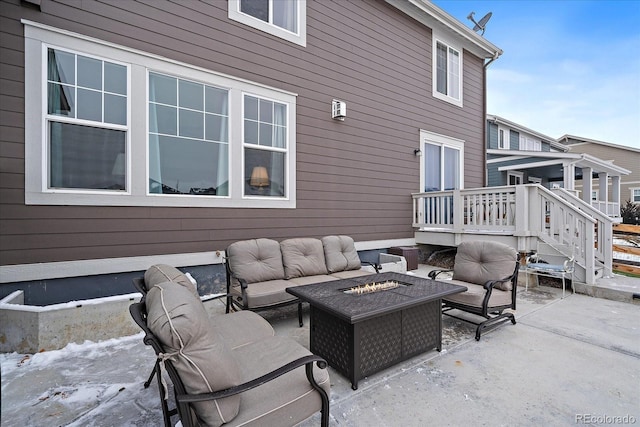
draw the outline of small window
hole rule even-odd
[[[433,60],[434,68],[434,72],[433,93],[435,97],[451,102],[462,107],[462,63],[461,50],[441,40],[434,38],[434,56]]]
[[[632,202],[635,203],[640,203],[640,188],[633,188],[632,190],[631,188],[632,196]]]
[[[306,0],[229,0],[228,8],[228,15],[230,19],[237,21],[303,46],[306,46]]]
[[[523,151],[538,151],[538,152],[542,150],[542,146],[541,141],[533,138],[521,135],[519,141],[519,149]]]
[[[507,130],[502,128],[498,128],[498,148],[501,149],[509,149],[510,147],[509,134],[511,133]]]

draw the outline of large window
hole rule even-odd
[[[127,141],[127,91],[128,71],[126,66],[88,56],[50,47],[46,49],[47,59],[47,80],[46,84],[47,106],[45,117],[47,134],[48,174],[47,189],[81,189],[119,191],[126,190],[125,165]]]
[[[449,43],[435,36],[433,50],[434,54],[433,63],[434,70],[433,71],[434,80],[433,85],[433,93],[435,97],[442,99],[462,107],[462,65],[461,50]]]
[[[25,128],[25,200],[27,204],[82,205],[295,208],[296,94],[212,72],[208,70],[34,23],[25,23],[25,122],[31,124]]]
[[[523,151],[542,151],[542,146],[541,141],[530,137],[521,135],[519,139],[519,149]]]
[[[229,18],[300,45],[306,46],[306,0],[228,0],[228,14]]]

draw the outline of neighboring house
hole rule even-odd
[[[619,193],[622,204],[628,200],[640,204],[640,149],[571,135],[564,135],[557,140],[566,145],[571,153],[582,153],[598,157],[612,162],[630,171],[630,173],[621,179]],[[592,200],[596,200],[601,190],[599,182],[595,182],[591,190]],[[609,185],[606,191],[609,195],[609,200],[611,200],[611,194],[616,190]],[[576,189],[583,190],[583,184],[580,182],[576,184]]]
[[[632,157],[628,161],[621,156],[615,158],[599,157],[605,154],[605,150],[576,151],[570,146],[563,144],[565,137],[557,140],[495,115],[487,115],[487,181],[489,186],[514,185],[533,183],[540,184],[547,188],[560,187],[572,192],[582,200],[612,217],[619,217],[620,202],[624,202],[624,190],[621,186],[622,177],[626,177],[632,172],[625,166],[630,166],[635,158],[637,170],[638,158]],[[599,188],[607,190],[600,193]],[[621,149],[626,147],[615,146]]]
[[[264,237],[277,239],[334,234],[352,235],[363,252],[414,243],[411,194],[421,190],[478,187],[485,185],[485,75],[487,66],[503,52],[427,0],[403,0],[260,2],[221,1],[106,1],[1,0],[0,100],[0,297],[22,288],[43,303],[131,292],[130,278],[157,261],[196,269],[202,292],[222,290],[221,268],[225,247],[236,240]]]

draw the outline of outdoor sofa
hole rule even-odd
[[[264,238],[254,239],[235,242],[228,247],[226,253],[227,289],[227,313],[232,309],[237,309],[257,311],[297,303],[300,327],[303,323],[301,304],[296,297],[286,292],[286,288],[291,287],[373,274],[379,272],[379,265],[361,261],[355,248],[353,239],[348,236],[333,235],[318,238],[292,238],[280,242]]]

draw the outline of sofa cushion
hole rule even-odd
[[[285,240],[280,243],[285,274],[285,278],[288,279],[299,277],[327,274],[327,270],[325,262],[324,251],[322,243],[319,239],[311,238],[295,238]]]
[[[150,288],[146,297],[147,323],[150,329],[162,343],[167,358],[171,360],[183,383],[187,392],[193,394],[217,391],[233,386],[241,384],[241,374],[233,355],[224,342],[215,326],[211,323],[208,315],[200,299],[196,297],[186,288],[174,282],[166,282],[157,284]],[[238,414],[240,403],[240,395],[212,401],[194,403],[196,416],[206,425],[218,426],[231,420]]]
[[[495,280],[510,277],[514,272],[516,266],[517,254],[516,250],[507,245],[501,243],[488,241],[470,241],[461,243],[458,248],[455,258],[453,279],[482,285],[490,280]],[[502,290],[512,290],[512,283],[509,281],[494,285],[495,288]]]
[[[360,269],[358,270],[350,270],[331,273],[331,276],[338,279],[348,279],[372,274],[375,272],[365,269]]]
[[[210,317],[211,321],[230,350],[241,347],[250,343],[275,336],[275,332],[271,324],[262,317],[254,312],[245,310],[222,315],[218,314]]]
[[[330,274],[336,272],[351,270],[357,270],[361,268],[361,261],[355,248],[354,241],[350,236],[326,236],[321,239],[323,246],[327,270]]]
[[[164,264],[156,264],[147,269],[144,275],[144,283],[148,292],[154,285],[170,281],[189,289],[196,297],[199,297],[196,287],[186,275],[176,268],[172,266]]]
[[[478,308],[481,308],[486,292],[484,286],[454,279],[446,282],[467,287],[467,291],[454,294],[444,297],[444,300],[453,302]],[[494,288],[490,297],[488,308],[494,307],[511,305],[511,292]]]
[[[242,411],[229,425],[255,426],[268,426],[297,425],[321,409],[321,400],[318,392],[313,389],[306,376],[304,367],[300,367],[260,386],[247,391],[242,394]],[[252,343],[233,351],[234,356],[238,362],[243,367],[242,374],[244,382],[256,378],[299,358],[311,354],[308,350],[289,338],[276,336],[270,339]],[[315,380],[330,395],[330,383],[328,369],[319,369],[314,362],[313,373]]]
[[[315,275],[313,276],[308,276],[293,278],[287,281],[290,287],[297,286],[301,286],[323,282],[334,281],[339,279],[330,275]]]
[[[255,239],[235,242],[228,247],[226,255],[230,267],[235,276],[243,279],[250,283],[261,282],[285,278],[285,272],[283,266],[283,262],[280,245],[277,241],[269,239]]]
[[[293,285],[289,281],[281,279],[271,280],[261,282],[255,282],[246,288],[247,301],[241,301],[242,294],[239,286],[232,286],[230,292],[232,296],[241,306],[245,306],[250,309],[260,308],[290,301],[294,301],[296,297],[286,292],[286,288]]]

